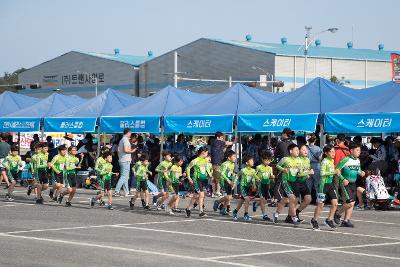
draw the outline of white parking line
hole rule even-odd
[[[210,259],[198,257],[191,256],[187,256],[175,254],[144,250],[128,248],[113,246],[96,244],[83,242],[62,240],[58,239],[54,239],[42,238],[26,236],[6,234],[0,234],[0,237],[18,238],[28,240],[43,241],[55,243],[88,247],[92,247],[108,249],[122,251],[139,253],[144,254],[162,256],[169,257],[177,259],[182,259],[189,260],[197,262],[204,262],[224,265],[241,266],[258,267],[258,266],[246,264],[237,263],[233,262],[221,261]]]
[[[383,222],[375,221],[367,220],[351,219],[351,221],[359,222],[368,223],[380,224],[389,225],[394,225],[399,226],[399,223]],[[307,215],[303,215],[304,217],[308,217],[312,218],[314,216]]]

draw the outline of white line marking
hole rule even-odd
[[[385,225],[394,225],[399,226],[399,223],[383,222],[376,221],[364,220],[355,219],[351,219],[351,221],[361,222],[366,223],[384,224]],[[303,215],[304,217],[308,217],[312,218],[314,216],[307,215]]]
[[[400,241],[400,238],[390,237],[381,236],[373,235],[361,234],[345,232],[335,231],[314,231],[310,228],[311,229],[296,227],[289,227],[272,224],[250,224],[253,225],[265,227],[276,227],[288,229],[293,230],[312,231],[318,233],[340,234],[343,235],[356,236],[365,237],[376,238],[392,240]],[[243,222],[237,222],[224,220],[212,219],[205,219],[203,220],[209,221],[222,222],[227,223],[238,224],[242,224],[249,225],[249,223]]]
[[[137,227],[133,226],[114,225],[110,227],[122,228],[139,230],[144,231],[158,232],[162,233],[177,234],[194,236],[221,239],[246,242],[253,243],[269,244],[274,245],[276,245],[287,246],[299,248],[306,248],[310,249],[314,247],[290,244],[275,242],[256,240],[252,240],[248,239],[238,238],[226,236],[221,236],[205,234],[195,233],[176,231],[170,230],[166,230],[150,228]]]
[[[81,246],[88,247],[92,247],[108,249],[123,251],[129,252],[133,252],[152,255],[162,256],[180,259],[191,260],[198,262],[199,261],[203,262],[223,264],[225,265],[244,266],[256,267],[258,266],[232,262],[220,261],[205,258],[190,256],[179,255],[159,252],[128,248],[112,246],[96,244],[83,242],[70,241],[55,239],[40,238],[36,237],[25,236],[5,234],[0,234],[0,236],[7,237],[25,239],[29,240],[44,241],[64,244]]]
[[[330,251],[339,253],[344,252],[339,249],[359,248],[370,247],[384,246],[391,245],[396,245],[400,244],[400,242],[394,242],[390,243],[369,244],[361,245],[348,246],[332,247],[319,248],[301,249],[294,250],[272,251],[268,252],[252,253],[245,254],[231,255],[223,256],[211,257],[207,259],[224,259],[240,257],[244,257],[259,256],[276,254],[295,253],[301,252],[320,251]],[[372,257],[377,257],[379,258],[384,257],[390,259],[399,259],[400,261],[400,258],[389,257],[378,255],[372,254],[368,254]],[[353,252],[356,253],[358,252]]]

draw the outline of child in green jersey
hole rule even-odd
[[[275,179],[275,177],[273,173],[273,170],[270,164],[273,158],[273,154],[269,151],[266,151],[262,153],[262,164],[258,165],[256,168],[256,172],[258,192],[260,197],[260,203],[263,219],[263,220],[268,221],[270,221],[270,219],[266,213],[265,210],[265,206],[267,202],[267,200],[272,197],[270,197],[270,188],[271,180]]]
[[[109,210],[113,210],[112,203],[112,198],[111,181],[112,175],[118,175],[118,173],[113,173],[112,170],[113,169],[112,162],[112,156],[111,152],[106,152],[102,155],[105,160],[98,172],[100,185],[101,185],[101,190],[96,198],[94,196],[90,201],[90,206],[93,208],[97,200],[101,206],[104,203],[103,198],[107,193],[108,201],[108,208]]]
[[[48,154],[44,153],[43,149],[44,145],[38,142],[35,147],[35,152],[32,156],[31,161],[32,162],[31,167],[31,171],[35,180],[32,187],[28,187],[28,191],[27,193],[29,196],[33,188],[35,188],[37,197],[36,204],[43,204],[42,192],[48,188],[48,178],[47,174],[48,160]]]
[[[294,194],[290,183],[294,182],[296,181],[300,163],[298,159],[299,153],[299,147],[295,144],[290,144],[288,147],[288,151],[290,155],[281,159],[277,165],[277,169],[281,172],[281,180],[276,183],[275,188],[275,198],[279,201],[277,207],[276,211],[273,215],[273,222],[277,224],[278,217],[282,212],[285,204],[289,203],[289,217],[284,221],[289,223],[293,223],[297,225],[300,223],[297,218],[295,210],[296,203],[296,198]]]
[[[172,165],[172,156],[171,152],[167,151],[164,151],[163,154],[164,160],[156,167],[156,171],[158,174],[158,187],[160,191],[160,192],[157,196],[153,197],[153,202],[156,202],[157,210],[161,210],[161,207],[165,201],[169,196],[169,185],[170,181],[169,172]],[[154,200],[159,199],[156,201]]]
[[[12,146],[14,147],[11,147],[11,154],[6,157],[4,162],[3,165],[4,166],[7,173],[7,175],[9,183],[8,192],[6,195],[6,200],[9,201],[14,201],[13,191],[16,183],[16,180],[20,172],[24,166],[24,163],[21,158],[18,154],[18,149],[16,146]]]
[[[325,221],[325,224],[332,229],[337,229],[333,223],[334,215],[338,205],[337,194],[335,186],[333,182],[335,175],[339,173],[339,171],[335,169],[334,163],[335,153],[335,148],[331,145],[326,145],[323,150],[323,159],[321,163],[320,176],[321,177],[319,187],[317,193],[317,205],[314,211],[314,216],[311,220],[311,224],[314,230],[319,230],[319,226],[318,221],[322,209],[323,209],[326,196],[328,196],[331,200],[331,206],[329,212],[328,217]]]
[[[66,156],[66,160],[65,171],[66,169],[65,178],[65,187],[67,188],[63,188],[60,193],[58,198],[58,202],[61,204],[64,196],[69,195],[68,199],[66,202],[66,206],[69,207],[71,206],[71,202],[76,192],[77,181],[76,178],[76,169],[80,169],[84,154],[81,154],[79,158],[75,155],[77,155],[77,147],[71,145],[68,149],[68,153]]]
[[[58,195],[63,187],[64,187],[64,180],[66,173],[66,161],[67,149],[65,145],[62,145],[58,147],[58,153],[52,160],[50,164],[51,168],[52,168],[55,179],[55,190],[53,194],[53,200],[57,202],[58,196]]]
[[[299,216],[300,212],[304,210],[311,202],[311,192],[307,184],[307,180],[314,174],[314,170],[311,167],[310,159],[308,157],[308,147],[304,144],[299,146],[299,158],[298,156],[299,164],[299,171],[297,174],[297,178],[295,182],[291,184],[295,195],[297,199],[296,205],[301,196],[302,201],[300,205],[296,210],[296,214],[298,221],[302,222]]]
[[[230,208],[230,202],[231,202],[234,189],[236,187],[237,177],[234,171],[235,169],[235,164],[237,159],[235,151],[229,150],[225,154],[226,161],[222,163],[220,167],[221,181],[221,186],[225,192],[224,196],[218,200],[215,200],[213,207],[214,211],[220,210],[220,215],[228,215],[227,209]]]
[[[137,189],[135,194],[131,199],[129,202],[130,208],[133,209],[135,204],[135,202],[139,195],[140,195],[141,200],[142,204],[142,207],[147,210],[150,210],[149,203],[149,196],[150,196],[147,183],[149,175],[153,174],[149,170],[148,168],[150,163],[149,160],[149,156],[146,154],[142,154],[140,157],[138,162],[136,162],[132,169],[137,183],[136,189]]]
[[[198,202],[199,209],[200,211],[199,216],[202,217],[206,216],[203,206],[204,202],[205,192],[208,185],[208,180],[211,175],[207,168],[209,164],[208,160],[206,159],[208,155],[208,150],[206,146],[203,146],[198,149],[198,157],[190,162],[186,169],[186,175],[188,179],[189,183],[194,185],[195,192],[194,196],[189,203],[186,209],[186,216],[189,217],[191,216],[191,208],[195,202]],[[192,168],[194,170],[192,177],[191,173]]]
[[[251,193],[253,188],[255,187],[257,178],[256,177],[256,170],[252,167],[254,167],[254,158],[251,156],[245,156],[244,160],[246,164],[246,167],[240,170],[239,175],[240,186],[241,194],[241,198],[238,202],[236,209],[233,210],[233,220],[238,220],[238,213],[244,203],[245,212],[244,210],[244,217],[245,221],[252,221],[252,217],[249,216],[248,212],[250,200]]]
[[[180,155],[175,155],[173,159],[173,164],[170,170],[170,172],[169,176],[171,180],[171,185],[175,194],[173,195],[168,204],[166,208],[167,212],[172,215],[176,212],[181,212],[178,208],[179,200],[179,185],[182,180],[182,179],[186,174],[182,172],[182,168],[183,160],[178,156]]]
[[[342,208],[339,212],[337,217],[339,218],[335,218],[335,222],[340,221],[339,215],[344,212],[344,219],[341,224],[341,227],[354,227],[350,220],[352,216],[352,212],[353,210],[356,197],[356,181],[358,176],[365,177],[365,173],[361,169],[359,157],[361,153],[361,148],[360,144],[353,143],[349,145],[350,155],[341,160],[336,167],[337,170],[340,170],[339,179],[339,183],[341,191],[344,204]]]

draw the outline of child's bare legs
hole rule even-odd
[[[298,209],[301,212],[302,211],[310,204],[311,200],[311,195],[308,195],[304,196],[303,200],[300,205]],[[296,202],[297,204],[297,200],[296,198]]]
[[[267,202],[266,197],[265,199],[264,197],[260,199],[260,203],[262,214],[265,215],[265,212],[266,208],[265,207]]]
[[[335,213],[338,206],[338,200],[336,199],[332,199],[331,201],[331,205],[328,216],[328,220],[333,220],[334,216]]]

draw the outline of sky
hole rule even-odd
[[[311,25],[314,33],[336,26],[340,30],[334,34],[326,33],[320,36],[323,46],[346,47],[347,42],[353,40],[354,48],[364,48],[377,49],[379,43],[383,43],[386,50],[400,50],[400,36],[397,31],[399,22],[396,16],[398,0],[282,0],[278,1],[262,0],[110,0],[0,0],[0,76],[5,72],[12,72],[21,67],[29,68],[73,50],[78,51],[113,53],[114,48],[120,48],[121,54],[144,55],[150,50],[157,56],[183,45],[203,37],[231,40],[244,40],[247,33],[251,34],[255,42],[280,42],[280,37],[287,37],[288,43],[297,44],[304,42],[305,31],[304,26]]]

